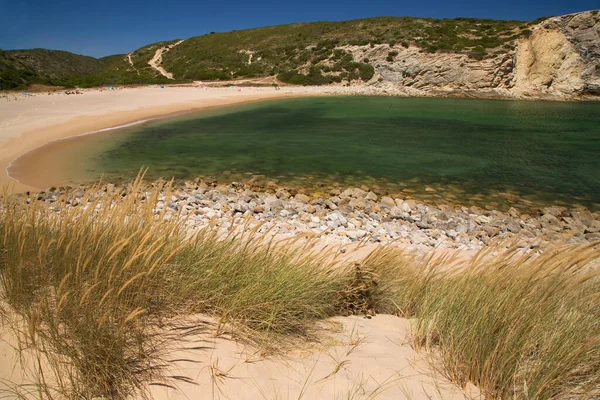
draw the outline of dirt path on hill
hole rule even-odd
[[[162,56],[164,52],[167,52],[174,47],[182,43],[184,39],[167,46],[157,49],[154,56],[148,63],[151,67],[165,77],[169,79],[174,79],[173,74],[165,70],[162,66]]]
[[[131,58],[132,53],[129,53],[127,56],[128,61],[133,69],[136,71],[137,75],[140,75],[139,70],[135,67],[133,62]]]

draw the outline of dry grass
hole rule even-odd
[[[498,255],[483,251],[474,259],[449,270],[444,267],[450,260],[443,258],[425,260],[419,264],[409,262],[402,254],[386,251],[373,253],[365,262],[366,267],[380,275],[378,309],[389,311],[393,304],[401,315],[415,319],[413,338],[416,347],[429,349],[439,353],[446,375],[460,386],[472,381],[492,398],[542,399],[557,398],[566,399],[571,398],[586,399],[600,397],[600,245],[548,248],[541,254],[525,254],[512,248]]]
[[[341,286],[339,275],[321,266],[316,256],[296,250],[277,249],[264,240],[253,241],[253,237],[220,236],[213,230],[205,230],[191,237],[185,235],[180,219],[166,220],[164,215],[156,216],[152,210],[162,186],[146,194],[139,180],[129,187],[127,197],[120,193],[98,195],[95,189],[88,191],[77,207],[70,207],[60,200],[51,208],[38,204],[26,204],[11,198],[5,200],[0,217],[0,277],[2,300],[26,320],[21,331],[22,339],[49,359],[54,375],[44,380],[44,385],[66,397],[95,397],[124,398],[136,392],[143,392],[145,382],[152,378],[160,378],[164,366],[162,349],[166,348],[163,326],[176,317],[201,312],[217,317],[223,325],[234,326],[237,333],[256,344],[274,347],[280,341],[271,339],[272,335],[286,336],[309,335],[315,319],[324,318],[333,314],[333,298]]]
[[[0,296],[9,311],[24,321],[17,327],[24,347],[35,349],[50,369],[39,368],[40,382],[34,396],[42,398],[124,398],[144,393],[149,379],[164,379],[167,342],[177,336],[163,334],[176,318],[203,312],[219,319],[220,325],[263,350],[273,350],[291,338],[315,338],[315,321],[342,313],[394,313],[414,319],[414,346],[433,350],[440,355],[446,374],[457,384],[475,383],[491,397],[529,399],[564,398],[591,398],[600,395],[600,269],[593,265],[600,257],[598,246],[566,247],[529,255],[512,248],[500,255],[484,254],[457,268],[446,268],[451,259],[433,258],[417,261],[393,249],[378,249],[356,266],[335,266],[326,252],[315,254],[298,245],[276,245],[249,229],[238,235],[207,229],[191,236],[184,229],[182,219],[155,215],[153,209],[160,193],[170,188],[158,183],[149,193],[139,179],[127,188],[127,197],[118,191],[112,194],[90,189],[74,208],[61,199],[50,207],[6,196],[0,207]]]

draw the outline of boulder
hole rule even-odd
[[[519,233],[521,230],[522,229],[518,221],[514,219],[510,218],[506,223],[507,230],[513,233]]]
[[[404,202],[403,202],[398,206],[402,212],[406,213],[410,213],[411,211],[411,207],[408,202],[408,201]]]
[[[549,213],[545,213],[541,218],[540,221],[542,228],[557,232],[562,230],[563,229],[562,225],[555,215]]]
[[[520,217],[521,214],[516,208],[512,207],[508,210],[509,215],[512,217]]]
[[[365,208],[366,207],[366,203],[365,200],[361,199],[351,199],[348,205],[351,209],[356,209],[361,210]]]
[[[593,215],[590,211],[583,209],[577,209],[571,211],[571,216],[574,220],[579,222],[585,225],[586,226],[591,226],[595,220]]]
[[[369,191],[365,197],[365,199],[370,201],[374,201],[374,202],[378,200],[378,197],[374,192],[370,191],[370,193]]]
[[[489,225],[486,225],[482,227],[482,229],[490,238],[495,236],[499,234],[500,230],[498,227],[493,226]]]
[[[363,199],[367,196],[367,192],[361,189],[357,188],[351,188],[343,191],[339,196],[341,198],[359,198]]]
[[[306,204],[309,203],[310,199],[307,195],[299,193],[293,198],[298,202]]]
[[[394,207],[395,205],[395,203],[393,199],[389,197],[385,196],[381,198],[381,204],[390,208]]]
[[[543,213],[547,215],[552,215],[556,217],[570,216],[566,208],[564,207],[552,206],[554,207],[547,207],[543,209]]]

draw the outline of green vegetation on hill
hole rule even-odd
[[[341,48],[345,46],[387,45],[416,46],[427,52],[439,51],[465,53],[475,58],[482,58],[492,50],[502,51],[502,46],[510,46],[530,24],[517,21],[501,21],[464,18],[438,20],[406,17],[381,17],[351,21],[303,23],[266,27],[223,33],[213,33],[188,39],[163,56],[163,65],[179,79],[223,79],[277,75],[281,81],[297,84],[324,84],[346,80],[369,80],[372,76],[372,66],[362,62],[354,62],[351,55]],[[248,62],[252,51],[252,64]]]
[[[91,57],[78,55],[67,52],[43,49],[0,51],[0,90],[18,90],[25,89],[32,84],[41,84],[54,86],[77,87],[91,87],[105,85],[120,85],[146,83],[165,83],[170,81],[151,68],[147,63],[155,53],[150,48],[165,45],[166,42],[147,46],[137,50],[131,54],[133,66],[129,63],[127,55],[114,55],[98,59]]]
[[[92,57],[78,55],[67,52],[42,49],[28,50],[0,51],[0,90],[13,89],[24,89],[30,84],[37,83],[51,85],[62,85],[70,79],[81,76],[86,76],[98,71],[99,61]]]
[[[349,21],[302,23],[266,27],[221,33],[212,33],[191,38],[163,53],[162,64],[179,82],[194,80],[225,80],[241,77],[245,78],[275,76],[282,81],[294,84],[315,85],[346,81],[367,81],[373,77],[374,70],[367,60],[355,60],[347,50],[347,46],[367,46],[386,45],[390,48],[388,60],[393,60],[398,53],[393,48],[416,46],[423,52],[450,52],[468,54],[471,58],[479,59],[504,53],[513,49],[516,38],[532,33],[528,28],[541,20],[529,22],[463,18],[437,20],[428,18],[396,17],[379,17]],[[106,85],[174,82],[161,75],[148,64],[158,49],[174,43],[174,40],[147,45],[127,55],[115,55],[98,59],[64,52],[41,49],[28,50],[0,51],[0,89],[21,89],[34,82],[53,85],[86,87]]]

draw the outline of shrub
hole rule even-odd
[[[391,62],[393,62],[395,58],[399,53],[396,51],[390,51],[387,56],[386,59],[386,61]]]

